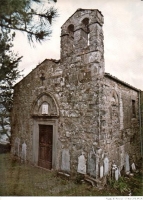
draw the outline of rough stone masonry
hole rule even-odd
[[[129,174],[136,169],[137,163],[141,156],[141,124],[140,99],[141,91],[105,72],[104,63],[104,39],[102,27],[104,21],[103,16],[99,10],[95,9],[78,9],[63,25],[61,29],[61,60],[46,59],[16,85],[14,89],[14,102],[12,114],[12,153],[24,161],[30,162],[34,165],[49,169],[54,169],[72,176],[78,173],[87,175],[97,180],[101,180],[108,175],[117,180],[122,171]]]

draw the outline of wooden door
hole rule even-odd
[[[44,168],[51,169],[52,167],[52,152],[53,136],[53,126],[51,125],[39,125],[39,156],[38,165]]]

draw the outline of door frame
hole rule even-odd
[[[32,154],[33,160],[33,164],[37,166],[38,166],[39,152],[39,125],[52,125],[53,127],[53,136],[52,153],[52,169],[53,169],[57,170],[59,167],[59,162],[58,157],[59,157],[57,153],[58,153],[58,148],[57,150],[58,144],[57,146],[58,140],[58,119],[52,119],[40,117],[37,117],[33,119],[33,140],[32,138],[33,142],[33,149],[32,147],[33,151]]]

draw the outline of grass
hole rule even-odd
[[[0,196],[123,196],[128,194],[124,188],[130,188],[132,192],[132,195],[137,196],[143,196],[143,192],[142,171],[130,178],[123,178],[117,183],[113,182],[101,190],[86,183],[79,184],[75,181],[71,180],[64,180],[57,176],[57,173],[54,171],[48,171],[40,168],[34,167],[28,164],[23,164],[16,160],[11,158],[11,156],[8,152],[7,154],[0,154]]]

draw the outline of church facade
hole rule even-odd
[[[85,174],[96,179],[101,179],[110,174],[115,165],[119,175],[122,170],[126,173],[130,173],[136,165],[141,156],[141,117],[140,107],[141,91],[130,85],[105,72],[104,63],[104,39],[102,27],[104,22],[103,16],[99,10],[93,9],[78,9],[63,25],[61,29],[61,56],[60,60],[46,59],[16,85],[14,89],[14,102],[12,114],[12,153],[22,159],[36,166],[44,168],[57,170],[70,175],[78,173]]]

